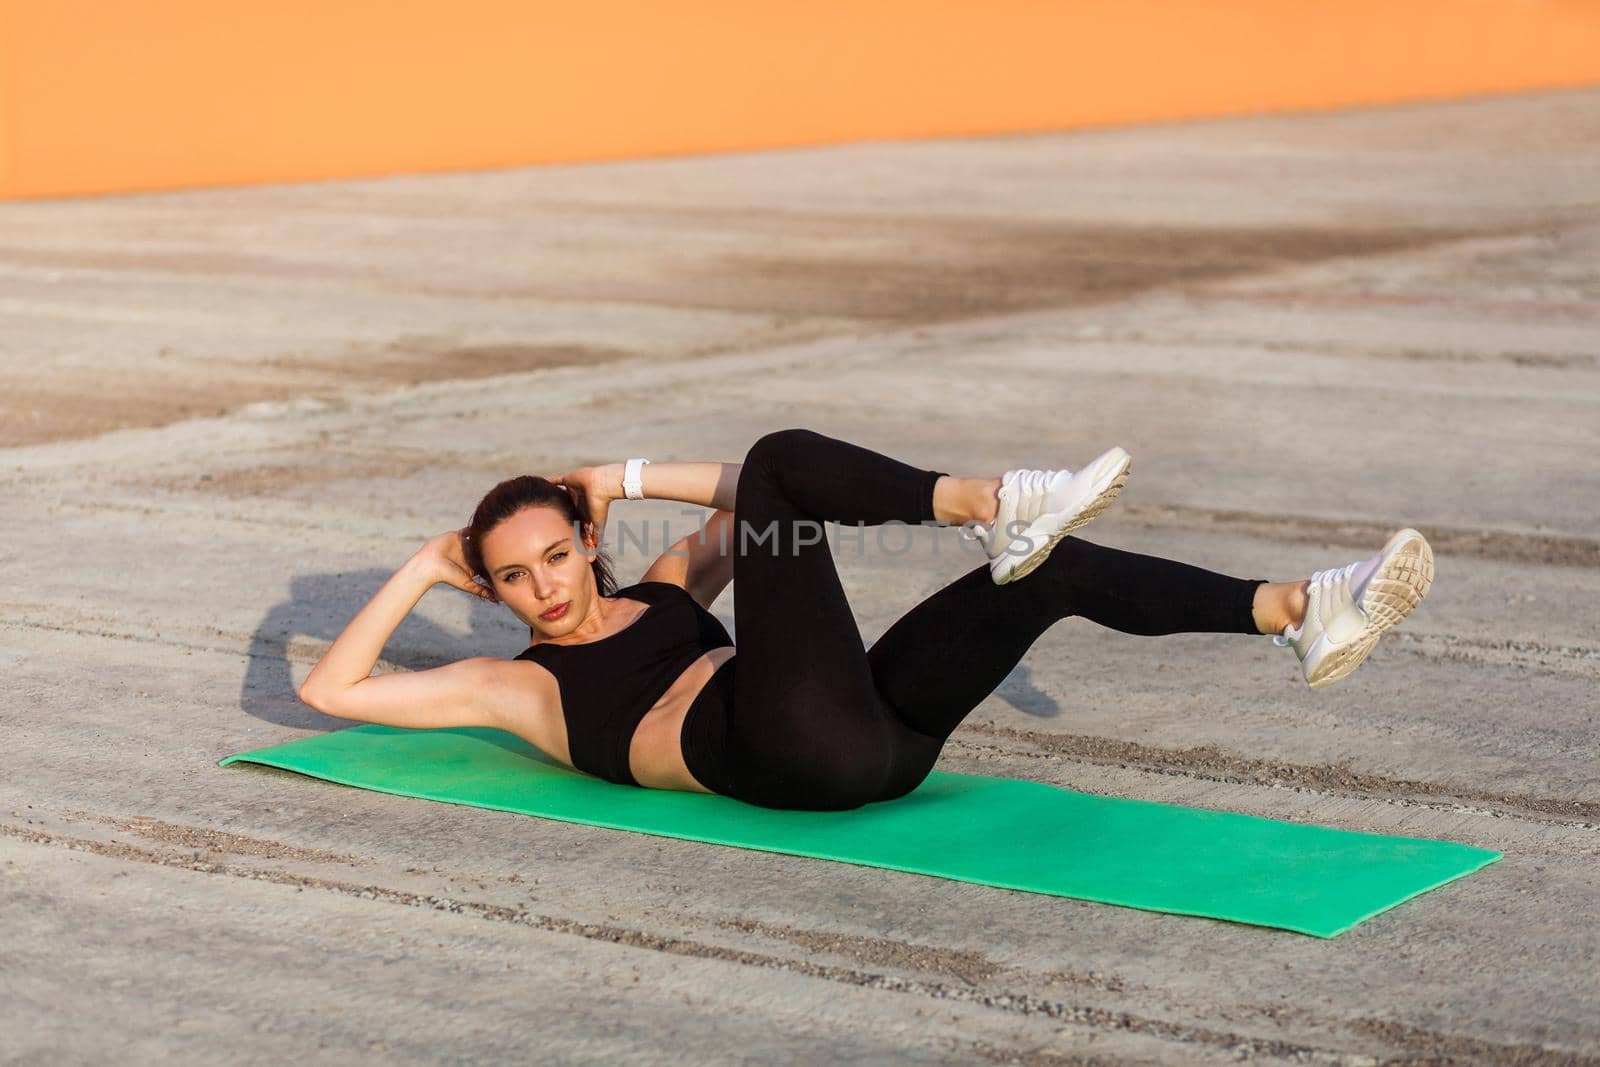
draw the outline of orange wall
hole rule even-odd
[[[886,139],[1054,129],[1256,111],[1317,108],[1600,82],[1600,0],[836,0],[561,0],[0,0],[0,197],[46,196],[161,187],[279,181]]]

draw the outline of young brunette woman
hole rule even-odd
[[[480,502],[469,526],[430,538],[388,581],[336,639],[300,687],[301,700],[333,716],[403,727],[491,726],[510,731],[573,769],[634,786],[719,793],[765,807],[836,810],[902,797],[925,779],[954,728],[1009,674],[1038,638],[1056,622],[1074,615],[1131,635],[1201,632],[1273,635],[1276,645],[1293,648],[1309,685],[1326,686],[1357,668],[1381,635],[1415,609],[1433,579],[1432,549],[1416,529],[1401,529],[1372,557],[1289,581],[1238,578],[1168,559],[1097,545],[1069,534],[1109,505],[1128,477],[1129,455],[1114,447],[1079,470],[1012,470],[999,477],[953,477],[800,427],[766,433],[751,446],[741,463],[631,461],[575,470],[552,479],[527,474],[498,484]],[[824,523],[958,525],[984,546],[987,560],[911,609],[866,649],[822,533]],[[529,627],[531,645],[513,660],[480,655],[429,670],[370,676],[388,638],[430,587],[441,582],[503,606]],[[628,498],[670,499],[715,509],[704,528],[672,545],[633,585],[618,589],[598,543],[612,501]],[[708,609],[731,580],[738,646]]]

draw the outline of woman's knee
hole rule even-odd
[[[802,468],[808,463],[807,452],[810,442],[819,437],[815,432],[802,428],[790,428],[766,433],[747,450],[736,484],[736,514],[742,519],[757,519],[773,508],[775,500],[792,501],[793,495],[786,474]]]
[[[747,452],[743,463],[765,469],[771,469],[799,457],[811,443],[821,436],[814,431],[799,426],[767,432],[756,440]]]

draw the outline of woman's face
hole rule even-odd
[[[582,543],[574,541],[574,526],[554,507],[526,507],[490,530],[479,547],[496,596],[519,618],[544,637],[556,637],[573,631],[588,615],[598,594],[590,557],[581,551]],[[559,618],[544,617],[545,612],[566,605]]]

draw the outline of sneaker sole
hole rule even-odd
[[[1356,638],[1329,653],[1306,680],[1311,688],[1320,688],[1346,677],[1366,658],[1382,634],[1397,625],[1416,608],[1432,583],[1434,572],[1433,550],[1420,532],[1407,527],[1393,535],[1383,549],[1384,559],[1362,593],[1360,605],[1369,623]]]
[[[1075,516],[1049,537],[1045,544],[1021,562],[1013,566],[1004,577],[996,580],[996,584],[1006,584],[1026,576],[1043,563],[1057,543],[1073,531],[1083,526],[1096,517],[1110,505],[1125,486],[1131,466],[1131,457],[1125,454],[1121,464],[1110,476],[1109,481]]]

